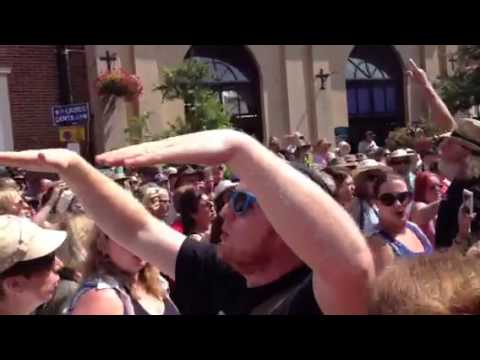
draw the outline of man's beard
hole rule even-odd
[[[268,239],[264,239],[259,247],[251,250],[240,250],[230,245],[230,244],[221,242],[218,246],[218,254],[221,259],[235,270],[245,276],[246,275],[252,274],[264,268],[270,263],[271,259],[269,249],[265,242]]]
[[[455,179],[459,173],[460,171],[460,164],[456,163],[452,163],[447,161],[443,159],[440,159],[438,163],[438,169],[441,174],[442,175],[451,181]]]
[[[467,156],[467,166],[465,176],[466,174],[466,179],[470,179],[479,178],[480,176],[480,157],[472,155]]]
[[[470,155],[466,158],[464,166],[460,163],[454,163],[448,162],[443,159],[440,159],[439,164],[439,170],[442,174],[450,180],[454,180],[456,178],[460,178],[466,180],[472,179],[480,177],[480,157]]]

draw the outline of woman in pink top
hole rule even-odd
[[[327,167],[330,160],[331,160],[331,156],[329,153],[329,151],[332,145],[329,141],[325,139],[320,139],[316,144],[313,149],[314,157],[314,161],[320,169],[323,169]]]
[[[439,176],[431,172],[422,172],[416,175],[414,198],[415,203],[412,209],[411,220],[419,226],[434,245],[435,238],[435,224],[438,210],[442,196],[442,184]]]

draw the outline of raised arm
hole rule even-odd
[[[153,217],[132,195],[87,163],[84,159],[72,152],[62,149],[53,149],[51,150],[0,153],[0,164],[18,166],[35,171],[49,171],[58,173],[77,195],[98,226],[111,238],[125,246],[134,253],[155,265],[168,276],[174,279],[176,256],[185,236],[170,228],[169,226]]]
[[[263,210],[276,231],[291,249],[313,270],[316,300],[325,313],[366,313],[370,282],[374,275],[374,266],[370,251],[364,238],[351,218],[337,203],[318,186],[249,136],[229,130],[218,130],[182,136],[154,143],[138,145],[99,156],[98,161],[111,165],[144,166],[158,163],[187,162],[209,164],[226,163],[256,195]]]
[[[427,224],[428,222],[432,220],[437,216],[438,212],[441,202],[441,200],[429,204],[421,203],[416,204],[412,212],[412,221],[419,225]]]
[[[450,132],[456,127],[454,118],[446,105],[433,87],[424,70],[418,67],[414,61],[410,58],[409,63],[409,70],[407,73],[412,80],[421,88],[424,97],[430,106],[432,113],[432,120],[437,126],[441,130],[445,132]]]

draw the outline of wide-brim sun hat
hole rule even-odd
[[[355,176],[368,171],[376,170],[386,172],[391,172],[392,170],[391,168],[373,159],[365,159],[367,160],[360,161],[358,164],[357,168],[352,171],[352,175]]]
[[[390,159],[401,158],[412,158],[416,156],[416,152],[414,150],[410,149],[397,149],[395,150],[389,154],[388,158]]]
[[[439,138],[449,138],[453,139],[460,144],[480,156],[480,121],[475,119],[467,118],[462,118],[457,120],[456,127],[454,131],[440,135]]]
[[[337,170],[348,170],[350,171],[358,167],[358,163],[355,159],[355,161],[347,161],[344,157],[336,158],[331,161],[328,167]]]

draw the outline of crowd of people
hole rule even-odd
[[[386,149],[377,145],[374,131],[367,131],[355,155],[346,139],[337,139],[334,145],[325,138],[312,145],[298,132],[280,138],[271,137],[267,147],[245,134],[231,130],[207,131],[129,147],[97,156],[95,167],[76,154],[65,149],[0,152],[0,265],[0,314],[138,315],[221,314],[469,314],[480,313],[480,217],[480,121],[473,119],[454,119],[420,68],[410,61],[410,78],[421,88],[438,128],[445,134],[433,140],[429,149]]]

